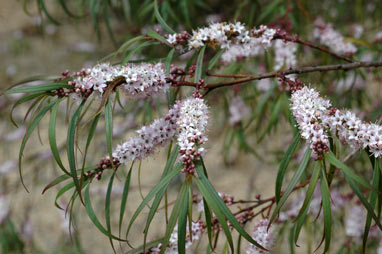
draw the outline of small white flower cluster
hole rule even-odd
[[[205,231],[203,222],[199,220],[200,221],[192,222],[191,230],[192,230],[191,234],[192,242],[190,239],[189,228],[188,224],[186,227],[187,233],[185,246],[186,250],[190,249],[190,248],[193,244],[201,239],[201,236],[204,232]],[[178,254],[178,230],[177,225],[176,225],[173,232],[170,237],[169,243],[165,251],[165,254]],[[151,248],[149,253],[154,254],[159,254],[161,250],[161,245],[163,244],[159,243],[157,247]]]
[[[204,152],[204,148],[199,146],[208,140],[205,134],[209,119],[208,108],[203,99],[199,98],[188,98],[182,102],[179,111],[179,118],[177,119],[178,135],[177,141],[180,148],[179,152],[181,155],[180,159],[186,167],[182,171],[192,174],[195,167],[193,163],[194,159],[198,159],[201,154],[202,156]]]
[[[327,151],[329,144],[328,137],[321,122],[321,116],[328,110],[331,105],[329,101],[324,99],[320,97],[319,93],[313,89],[304,86],[302,89],[298,90],[292,94],[291,99],[291,109],[294,116],[298,124],[302,137],[310,142],[310,146],[313,151],[317,155]]]
[[[227,49],[222,55],[221,57],[224,62],[230,62],[235,61],[239,58],[250,57],[256,56],[264,53],[266,49],[272,46],[272,40],[276,32],[276,29],[271,29],[264,25],[260,25],[259,29],[253,29],[249,35],[248,30],[241,40],[237,41],[229,47]]]
[[[322,44],[328,47],[335,52],[339,54],[353,54],[357,52],[357,48],[352,43],[348,42],[346,42],[343,36],[337,31],[333,28],[332,24],[325,24],[322,19],[317,19],[315,22],[316,27],[313,31],[313,36],[314,38],[319,40],[321,44]]]
[[[9,209],[7,196],[3,194],[0,194],[0,227],[8,216],[9,214]]]
[[[255,224],[253,233],[252,234],[252,238],[262,246],[267,249],[269,250],[273,246],[275,237],[274,236],[271,232],[267,230],[268,224],[269,224],[269,220],[267,219],[263,219],[261,220]],[[249,245],[246,251],[247,254],[260,254],[271,253],[269,252],[259,248],[253,244],[249,244]]]
[[[81,100],[81,95],[87,92],[95,91],[98,95],[102,95],[108,84],[118,77],[126,78],[122,87],[127,95],[135,97],[147,97],[157,93],[165,92],[170,86],[166,81],[165,76],[164,66],[162,63],[150,64],[152,63],[130,64],[125,66],[117,65],[113,66],[108,63],[102,63],[95,66],[84,71],[83,75],[78,76],[77,78],[70,82],[75,85],[75,98]]]
[[[366,80],[361,77],[360,75],[356,75],[355,72],[349,72],[346,76],[346,77],[340,79],[335,83],[335,87],[337,92],[344,92],[350,89],[357,89],[359,90],[364,88],[366,84]]]
[[[353,113],[349,111],[341,111],[330,107],[330,102],[321,98],[318,92],[306,86],[292,94],[291,101],[291,109],[300,129],[302,137],[310,142],[312,148],[317,155],[327,151],[328,147],[328,135],[326,130],[330,130],[334,134],[338,135],[339,139],[345,143],[349,144],[352,149],[363,149],[368,148],[371,153],[376,157],[382,156],[382,126],[375,124],[363,122]]]
[[[356,205],[351,208],[346,217],[345,222],[345,232],[347,236],[352,237],[356,239],[361,239],[364,231],[364,227],[366,219],[366,212],[365,208],[361,207],[360,205]]]
[[[188,41],[188,45],[190,49],[199,48],[209,43],[215,43],[221,47],[222,49],[229,48],[232,43],[232,35],[238,40],[244,42],[249,39],[249,32],[244,25],[239,22],[234,23],[213,23],[206,27],[200,28],[194,31],[191,37]]]
[[[364,122],[356,116],[353,112],[347,111],[342,112],[338,110],[335,110],[335,113],[323,119],[333,132],[337,131],[338,136],[340,140],[349,144],[351,148],[355,150],[362,149],[368,147],[371,153],[373,153],[376,158],[382,155],[382,127],[376,124],[372,124]]]
[[[296,54],[297,50],[297,44],[295,43],[289,42],[285,42],[282,40],[277,40],[274,43],[275,60],[274,58],[275,65],[274,68],[276,70],[280,70],[283,66],[290,67],[295,67],[297,64]]]
[[[137,136],[122,144],[117,146],[113,153],[113,157],[118,158],[119,162],[127,164],[130,161],[140,160],[148,156],[154,152],[157,147],[165,145],[176,133],[176,123],[179,116],[180,103],[178,101],[165,117],[155,120],[151,125],[147,126],[143,126],[141,129],[137,130],[138,135]]]
[[[231,101],[229,108],[229,122],[231,125],[235,125],[242,121],[244,118],[250,114],[251,110],[244,102],[241,97],[242,96],[235,96]]]

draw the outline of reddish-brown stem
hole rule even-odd
[[[319,50],[335,57],[343,60],[350,63],[354,62],[351,58],[344,56],[338,54],[322,46],[319,46],[307,41],[302,40],[297,37],[292,37],[285,35],[277,35],[272,39],[282,39],[282,40],[296,43],[300,44]]]

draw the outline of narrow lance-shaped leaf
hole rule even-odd
[[[83,202],[82,198],[81,191],[80,183],[77,177],[76,165],[75,158],[74,145],[75,147],[75,133],[77,125],[77,123],[83,107],[85,103],[85,101],[83,101],[74,114],[69,124],[66,144],[68,160],[73,181],[79,194],[81,201]]]
[[[234,252],[234,249],[232,235],[228,227],[226,220],[226,218],[220,208],[216,201],[213,197],[211,192],[207,189],[200,179],[194,179],[195,182],[199,190],[202,194],[204,199],[209,206],[211,207],[217,218],[226,236],[227,240],[232,252]]]
[[[17,106],[18,106],[26,102],[34,99],[37,98],[36,100],[38,100],[41,98],[38,98],[44,94],[44,92],[40,92],[40,93],[31,94],[23,97],[14,103],[14,104],[11,110],[10,115],[10,120],[12,124],[16,127],[18,127],[17,123],[14,121],[13,116],[13,112]]]
[[[31,122],[31,123],[28,127],[24,136],[20,147],[18,163],[19,165],[19,173],[22,185],[23,185],[25,189],[29,192],[24,183],[22,174],[21,170],[22,166],[22,160],[23,152],[25,148],[25,146],[30,136],[41,120],[44,116],[53,106],[56,102],[56,100],[53,100],[53,101],[43,108]]]
[[[197,172],[199,177],[209,193],[211,193],[213,199],[214,199],[218,206],[221,210],[223,214],[231,224],[238,232],[241,235],[248,241],[258,247],[262,249],[264,249],[264,247],[262,246],[257,242],[247,233],[236,219],[232,213],[220,197],[217,192],[213,187],[209,180],[207,178],[205,173],[206,171],[203,161],[202,160],[196,162],[196,166],[195,168]]]
[[[286,170],[293,155],[301,139],[300,134],[297,134],[288,148],[280,164],[276,179],[275,194],[277,204],[278,203],[280,199],[281,193],[282,184],[286,171]]]
[[[324,253],[328,252],[329,250],[331,239],[331,229],[332,225],[331,212],[330,197],[330,193],[325,170],[324,172],[324,167],[321,167],[321,171],[320,178],[321,179],[320,184],[321,189],[322,203],[324,215],[324,236],[325,242]]]
[[[111,175],[107,189],[107,191],[105,201],[105,215],[107,230],[111,236],[111,233],[112,235],[111,227],[110,210],[110,206],[111,196],[114,178],[115,177],[115,173],[114,171],[112,175]],[[109,236],[109,240],[111,245],[114,252],[115,253],[116,253],[113,242],[112,238],[113,237]]]
[[[170,216],[168,224],[166,230],[164,238],[162,242],[160,254],[164,254],[168,245],[171,235],[172,234],[177,221],[179,216],[180,211],[182,206],[185,202],[187,197],[187,188],[186,184],[183,184],[179,193],[176,201]]]
[[[307,150],[300,165],[295,174],[291,180],[280,200],[277,204],[277,205],[271,216],[269,226],[274,221],[278,214],[281,208],[284,204],[298,182],[302,176],[308,164],[310,157],[311,153],[311,149],[307,149]]]
[[[182,165],[180,164],[177,166],[165,177],[149,192],[145,198],[141,203],[134,213],[129,223],[126,234],[126,239],[127,237],[132,226],[132,225],[140,213],[147,204],[157,193],[161,191],[162,188],[167,188],[167,187],[172,179],[181,171]]]
[[[119,221],[119,238],[121,234],[121,232],[122,224],[127,201],[131,179],[131,174],[133,166],[133,162],[126,177],[124,185],[123,192],[121,200],[120,212]]]
[[[186,195],[181,206],[179,215],[178,224],[178,253],[181,254],[186,254],[186,246],[185,248],[186,240],[187,235],[186,237],[187,218],[187,214],[189,199],[189,193],[190,187],[189,189],[189,184],[185,184],[187,185]],[[193,234],[190,230],[189,235]]]
[[[106,229],[102,225],[95,214],[95,213],[91,204],[89,192],[90,183],[89,186],[88,184],[85,191],[84,198],[85,208],[87,213],[89,217],[93,223],[99,230],[101,232],[107,236],[112,238],[113,239],[120,241],[126,242],[126,240],[120,238],[113,235]]]
[[[195,83],[199,82],[199,81],[202,76],[203,59],[205,50],[206,47],[204,45],[200,50],[197,60],[196,65],[194,77],[194,81]]]
[[[306,196],[302,206],[300,209],[299,213],[296,218],[295,234],[294,235],[295,239],[294,240],[295,245],[298,246],[297,243],[298,238],[301,230],[306,218],[306,216],[309,210],[309,206],[312,199],[312,197],[318,181],[320,173],[320,168],[318,167],[319,163],[317,161],[314,165],[314,169],[312,175],[310,179],[310,183],[308,189],[306,193]]]
[[[163,28],[165,30],[169,33],[173,34],[176,33],[173,29],[169,27],[169,26],[161,16],[158,9],[158,1],[156,0],[154,0],[154,10],[155,16],[156,18]]]
[[[365,224],[365,227],[363,235],[363,253],[366,253],[366,246],[369,232],[372,220],[372,216],[370,212],[368,212]],[[372,183],[375,188],[378,189],[380,176],[380,167],[379,162],[377,158],[374,159],[373,172],[373,178]],[[373,210],[374,210],[376,203],[378,194],[376,192],[372,191],[370,194],[370,205]]]
[[[52,84],[45,84],[34,86],[30,86],[15,88],[11,89],[6,91],[5,94],[22,93],[34,93],[43,92],[60,89],[61,88],[73,88],[73,86],[71,86],[66,83],[54,83]]]
[[[358,183],[359,184],[366,188],[370,190],[377,191],[373,186],[372,186],[365,180],[361,177],[356,175],[351,169],[342,162],[336,158],[336,157],[331,150],[330,152],[325,154],[325,159],[331,163],[333,165],[338,168],[342,169],[341,172]]]
[[[107,149],[109,156],[110,160],[113,166],[112,146],[112,142],[113,126],[113,120],[111,104],[111,100],[109,99],[105,106],[105,121],[106,137]]]
[[[52,153],[54,158],[58,165],[62,170],[65,174],[70,175],[70,174],[66,169],[62,163],[59,152],[57,147],[56,136],[56,117],[57,111],[59,104],[63,99],[58,99],[52,108],[50,117],[48,135],[49,133],[49,142]]]
[[[165,44],[170,47],[173,47],[173,45],[168,42],[167,39],[166,39],[162,36],[156,32],[150,29],[150,30],[147,31],[147,35]]]

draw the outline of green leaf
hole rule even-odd
[[[206,187],[200,179],[196,178],[195,177],[194,181],[202,194],[204,199],[207,203],[211,207],[217,218],[225,234],[230,247],[232,252],[234,252],[233,241],[231,233],[229,229],[226,221],[226,217],[224,217],[223,213],[219,206],[219,205],[213,197],[212,194]]]
[[[241,235],[248,241],[258,247],[265,250],[263,246],[262,246],[258,243],[247,233],[236,219],[232,213],[220,197],[210,182],[207,178],[205,173],[206,171],[203,161],[202,160],[196,162],[196,166],[195,168],[201,181],[205,187],[211,195],[213,199],[217,204],[219,208],[222,212],[223,214],[231,224],[238,232]],[[214,212],[216,211],[213,208]]]
[[[331,238],[331,229],[332,225],[331,212],[330,197],[330,193],[328,184],[324,167],[321,167],[321,172],[320,176],[321,180],[320,183],[322,199],[322,203],[324,215],[324,236],[325,242],[324,253],[328,252],[329,250]]]
[[[357,176],[351,169],[342,162],[336,158],[336,157],[331,150],[329,153],[325,153],[325,159],[327,160],[333,165],[338,168],[339,168],[343,170],[341,172],[358,183],[359,184],[366,188],[370,190],[376,191],[379,192],[365,180],[361,177]]]
[[[57,202],[60,197],[72,188],[76,186],[73,184],[75,183],[71,182],[67,184],[62,188],[60,189],[56,195],[55,200],[55,206],[60,209],[62,210],[64,209],[60,207]]]
[[[78,16],[72,13],[67,6],[66,1],[67,0],[58,0],[59,3],[66,14],[71,17],[76,18],[81,18],[81,16]]]
[[[105,215],[107,231],[108,231],[110,235],[109,238],[110,243],[114,252],[115,253],[116,253],[111,235],[112,233],[111,229],[110,210],[110,202],[112,189],[114,177],[115,177],[115,173],[114,171],[112,175],[111,175],[107,189],[107,191],[105,201]]]
[[[22,174],[21,170],[22,166],[22,160],[23,152],[25,148],[27,142],[30,136],[41,120],[49,110],[53,107],[57,100],[53,100],[53,101],[43,108],[31,122],[27,129],[22,141],[20,148],[19,155],[18,163],[19,165],[19,173],[22,185],[23,185],[27,192],[29,192],[24,183]]]
[[[52,17],[46,8],[44,1],[45,0],[38,0],[39,6],[43,12],[47,17],[50,21],[56,25],[60,25],[60,23]]]
[[[300,134],[297,134],[288,148],[280,164],[276,179],[275,194],[277,204],[278,203],[280,199],[282,185],[285,174],[290,161],[301,139],[301,138]]]
[[[133,223],[136,219],[137,217],[150,200],[158,193],[164,188],[165,189],[166,189],[173,178],[181,172],[182,164],[180,163],[170,172],[149,192],[145,198],[141,203],[134,213],[129,223],[128,228],[126,234],[126,239],[127,237]]]
[[[186,206],[188,202],[186,199],[187,199],[187,185],[183,184],[180,190],[176,201],[170,216],[166,230],[165,235],[162,242],[160,254],[164,254],[168,245],[171,235],[178,219],[181,208],[185,202]]]
[[[122,225],[123,219],[127,201],[131,179],[131,174],[133,166],[133,162],[127,175],[125,180],[123,192],[121,200],[120,214],[119,219],[119,237],[120,237]]]
[[[75,153],[74,149],[75,143],[75,133],[77,125],[78,120],[80,116],[82,109],[85,103],[85,101],[83,101],[75,112],[69,124],[66,144],[68,160],[73,181],[79,194],[81,201],[83,202],[82,198],[81,191],[80,183],[77,176],[75,157]]]
[[[49,189],[53,187],[70,178],[72,176],[65,174],[59,176],[52,181],[43,189],[42,194],[43,194]],[[84,172],[91,171],[89,170],[93,170],[98,167],[96,166],[92,166],[84,169]],[[78,170],[76,171],[80,173],[83,170]]]
[[[52,153],[55,160],[64,173],[70,176],[70,174],[66,169],[62,163],[59,152],[57,147],[56,136],[56,130],[55,132],[56,126],[56,117],[57,111],[59,104],[63,99],[63,98],[57,100],[53,107],[51,111],[50,117],[48,135],[49,133],[49,142]]]
[[[45,84],[34,86],[29,86],[17,88],[14,88],[6,91],[5,94],[22,93],[34,93],[43,92],[60,89],[61,88],[73,88],[73,86],[71,86],[66,83],[54,83],[52,84]]]
[[[161,202],[162,199],[166,192],[166,188],[162,188],[156,195],[154,200],[151,206],[150,211],[147,218],[145,227],[144,232],[144,245],[145,245],[147,238],[149,227]],[[170,171],[172,169],[178,154],[179,147],[177,144],[172,151],[169,157],[164,169],[160,180],[164,179],[166,176]]]
[[[149,248],[156,246],[163,241],[163,238],[160,239],[148,242],[145,247],[142,245],[132,250],[130,250],[126,253],[129,254],[139,254],[143,253],[144,247]]]
[[[150,29],[147,32],[147,34],[148,36],[161,42],[172,48],[173,48],[173,45],[168,42],[167,39],[166,39],[162,36],[156,32]]]
[[[207,70],[212,70],[215,65],[220,58],[221,56],[224,52],[224,50],[219,50],[209,62],[207,66]]]
[[[166,56],[165,65],[165,72],[166,76],[169,76],[170,74],[170,69],[172,60],[174,55],[175,50],[174,48],[170,50],[167,57]]]
[[[84,172],[86,161],[88,150],[92,139],[93,139],[96,129],[101,114],[97,114],[94,118],[91,125],[88,135],[84,153],[84,155],[80,179],[80,185],[81,187],[84,180],[84,176],[85,178]]]
[[[382,224],[381,224],[372,207],[363,195],[362,192],[356,184],[351,177],[346,174],[345,171],[341,171],[345,179],[349,184],[351,188],[352,188],[354,192],[358,197],[361,202],[368,211],[368,212],[382,231]]]
[[[267,134],[272,130],[272,128],[276,126],[280,118],[280,115],[282,103],[282,99],[283,98],[279,97],[275,105],[272,110],[269,121],[264,131],[260,136],[258,139],[258,142],[260,142],[265,136]]]
[[[19,99],[19,100],[15,102],[11,110],[10,115],[10,120],[15,127],[18,127],[17,123],[14,121],[13,116],[13,112],[17,106],[22,104],[26,102],[34,99],[37,98],[36,101],[40,100],[42,96],[44,93],[45,92],[41,92],[39,93],[31,94],[23,97]]]
[[[295,237],[294,242],[298,247],[297,242],[300,232],[305,221],[306,216],[309,210],[309,206],[312,199],[313,194],[318,181],[320,172],[320,168],[318,167],[319,163],[315,161],[314,168],[314,169],[311,177],[309,186],[302,206],[300,209],[299,213],[296,218],[297,218],[294,237]]]
[[[109,99],[105,106],[105,121],[106,137],[107,149],[111,163],[113,164],[112,148],[112,144],[113,126],[113,118],[111,104],[111,100]]]
[[[186,195],[185,199],[184,199],[180,209],[178,223],[178,253],[181,254],[186,254],[186,249],[185,245],[186,241],[186,236],[187,216],[189,199],[189,195]],[[189,194],[189,188],[186,189],[188,190],[186,194]],[[189,185],[187,184],[188,186],[186,187],[189,187]]]
[[[367,241],[370,228],[372,219],[372,215],[368,211],[365,226],[365,227],[363,235],[363,253],[366,253]],[[380,169],[379,162],[377,158],[374,159],[373,174],[373,178],[372,183],[374,187],[374,188],[378,189],[380,176]],[[376,192],[372,191],[370,194],[370,205],[373,210],[374,210],[376,203],[378,194]]]
[[[201,79],[202,75],[202,73],[203,59],[206,46],[204,46],[200,49],[196,64],[195,72],[194,77],[194,82],[197,83]]]
[[[161,16],[158,9],[158,1],[156,0],[154,0],[154,10],[155,16],[156,18],[163,28],[165,30],[169,33],[173,34],[176,33],[172,28],[170,28],[163,18]]]
[[[279,212],[281,208],[284,204],[289,196],[292,192],[294,187],[296,186],[303,174],[308,164],[310,157],[311,153],[311,149],[307,149],[304,156],[302,161],[297,170],[286,189],[281,197],[279,202],[278,202],[276,207],[271,216],[269,226],[274,221]]]
[[[206,225],[207,229],[207,233],[209,242],[209,246],[212,250],[213,249],[212,236],[212,217],[210,209],[208,206],[207,202],[204,197],[203,200],[203,202],[205,218]]]
[[[123,60],[121,64],[121,65],[125,65],[130,59],[134,54],[143,48],[148,47],[154,45],[159,45],[159,42],[146,41],[134,47],[129,53]]]
[[[122,239],[111,234],[108,230],[104,228],[100,222],[95,214],[95,213],[91,204],[89,192],[90,183],[89,186],[88,184],[85,191],[84,198],[85,208],[87,213],[89,217],[93,223],[99,230],[101,232],[107,236],[115,240],[126,242],[126,240]]]

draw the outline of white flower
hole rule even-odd
[[[360,240],[363,234],[366,218],[366,212],[364,208],[358,205],[354,205],[350,210],[346,217],[345,222],[345,231],[346,235],[350,237],[354,237],[356,240]]]
[[[9,212],[9,209],[8,200],[5,194],[0,194],[0,225],[3,224],[3,223],[8,216]]]
[[[266,219],[262,219],[255,224],[253,233],[252,234],[252,238],[262,246],[268,250],[273,246],[274,242],[274,237],[273,233],[267,230],[268,225],[270,220]],[[249,244],[249,245],[246,251],[247,254],[260,254],[271,253],[268,251],[266,251],[259,248],[252,244]]]
[[[275,64],[274,68],[275,70],[279,70],[284,66],[289,68],[291,67],[295,67],[297,63],[296,56],[297,46],[295,43],[289,42],[285,42],[281,40],[277,40],[274,42],[275,58]]]
[[[192,222],[191,228],[192,240],[191,242],[190,237],[189,227],[190,226],[186,225],[186,241],[185,246],[186,250],[190,249],[194,243],[200,240],[202,235],[205,230],[204,229],[204,224],[200,221],[196,221],[198,222]],[[169,240],[168,246],[166,247],[165,254],[178,254],[178,225],[176,225],[173,232],[172,233]],[[150,249],[150,253],[155,254],[159,254],[161,250],[161,243],[155,247]]]
[[[344,38],[338,31],[334,30],[332,24],[326,24],[321,20],[323,19],[317,19],[315,22],[316,27],[313,31],[313,37],[319,40],[321,44],[322,44],[328,47],[335,52],[341,54],[353,54],[357,52],[357,48],[352,43],[348,42],[346,42]]]
[[[232,125],[234,125],[240,122],[244,118],[248,115],[249,115],[251,110],[250,109],[244,102],[240,96],[235,96],[231,101],[229,108],[229,123]]]
[[[126,164],[131,161],[140,160],[148,156],[154,152],[159,147],[164,145],[175,135],[176,131],[176,121],[179,116],[179,111],[180,103],[174,104],[174,106],[165,117],[156,120],[150,125],[144,126],[140,129],[136,131],[138,135],[132,138],[128,141],[122,144],[117,146],[113,153],[113,157],[118,158],[120,162]]]
[[[204,149],[197,148],[207,140],[207,138],[205,134],[208,123],[209,117],[208,112],[208,108],[203,99],[197,98],[189,98],[183,101],[182,101],[179,112],[179,118],[177,119],[178,137],[177,141],[180,147],[181,161],[185,164],[191,164],[191,163],[196,155],[201,155],[204,153]]]

